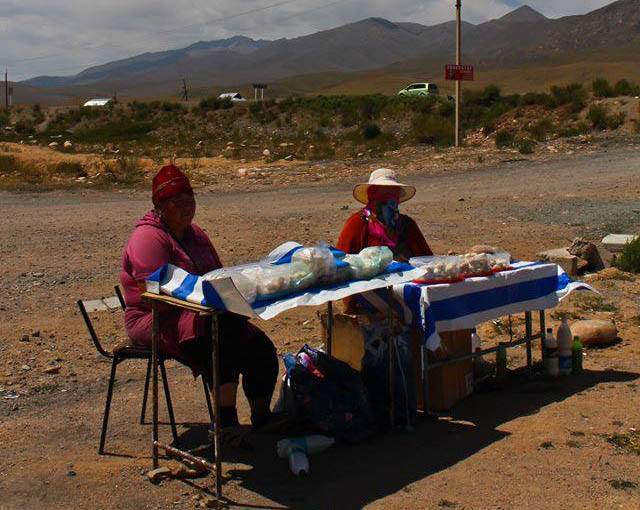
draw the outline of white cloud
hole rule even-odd
[[[242,34],[257,38],[273,39],[281,37],[295,37],[373,16],[383,17],[391,20],[433,24],[454,19],[453,0],[296,0],[176,0],[69,0],[54,2],[50,0],[3,0],[0,4],[0,65],[7,65],[13,79],[21,79],[40,74],[72,74],[92,65],[145,52],[182,47],[198,40],[210,40]],[[463,19],[476,23],[501,16],[523,2],[516,0],[463,0]],[[550,17],[586,12],[607,4],[610,0],[532,0],[527,3]],[[259,9],[276,3],[281,5],[240,16],[235,14]]]

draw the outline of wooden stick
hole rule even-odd
[[[156,440],[154,443],[155,446],[164,450],[169,454],[190,462],[199,466],[209,471],[213,472],[215,469],[215,465],[208,462],[200,457],[198,457],[178,449],[162,443]]]

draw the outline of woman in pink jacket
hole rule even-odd
[[[124,249],[120,279],[126,303],[125,322],[126,331],[134,344],[147,347],[151,346],[151,308],[140,298],[140,289],[147,277],[162,265],[170,263],[196,275],[202,275],[222,266],[217,253],[206,233],[192,222],[196,208],[194,194],[187,177],[175,166],[169,165],[162,168],[154,178],[152,198],[154,208],[138,221]],[[228,432],[224,435],[231,440],[241,437],[236,408],[236,397],[239,375],[243,375],[243,389],[251,408],[251,421],[255,428],[265,424],[270,418],[270,403],[277,377],[278,365],[275,348],[267,336],[243,317],[228,312],[219,316],[220,336],[221,424]],[[169,307],[160,316],[160,351],[162,355],[172,358],[190,367],[196,377],[200,374],[211,382],[211,346],[205,335],[205,320],[196,313]]]

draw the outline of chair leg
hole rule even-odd
[[[144,425],[145,423],[146,409],[147,405],[149,385],[150,381],[151,367],[151,359],[149,358],[147,366],[145,382],[143,396],[142,406],[140,418],[140,424]]]
[[[206,381],[204,377],[202,377],[202,380],[204,391],[206,401],[209,415],[211,424],[215,423],[214,422],[214,414],[210,396],[209,388]]]
[[[160,360],[159,364],[162,376],[164,390],[167,407],[168,412],[174,441],[176,444],[178,441],[178,437],[174,415],[173,410],[166,371],[163,360]]]
[[[117,365],[119,361],[117,357],[113,358],[108,388],[102,425],[102,428],[99,447],[98,453],[101,455],[104,453],[104,446],[105,442],[109,416],[115,378],[116,373]]]

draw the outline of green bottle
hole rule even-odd
[[[574,341],[572,345],[572,368],[574,373],[581,373],[583,370],[583,345],[580,340],[579,336],[575,336]]]

